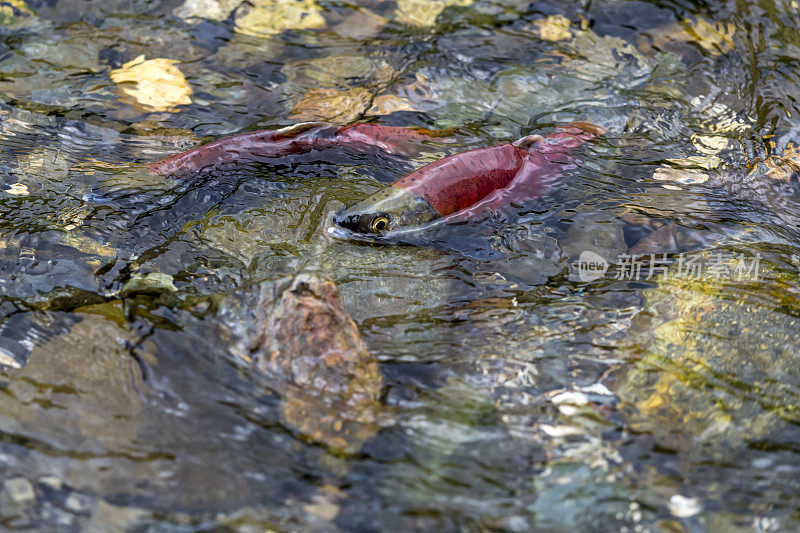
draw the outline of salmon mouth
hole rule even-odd
[[[406,232],[385,232],[381,234],[361,232],[341,226],[332,220],[325,231],[326,234],[338,240],[365,242],[381,244],[395,244],[399,243],[397,234],[401,234]]]
[[[402,244],[401,235],[409,233],[408,231],[388,232],[381,234],[357,232],[332,223],[326,229],[326,234],[338,240],[352,241],[379,244]]]
[[[378,235],[362,233],[347,229],[333,223],[326,228],[325,233],[336,239],[341,240],[373,241],[379,242],[382,240],[382,236]]]
[[[433,226],[438,226],[440,221],[435,221],[424,225],[409,227],[385,232],[381,234],[360,232],[345,228],[333,222],[325,229],[325,233],[331,237],[338,240],[378,244],[391,244],[395,245],[399,244],[418,245],[420,241],[420,237]]]

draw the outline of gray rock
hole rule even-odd
[[[30,481],[24,478],[12,478],[3,482],[3,488],[2,495],[10,501],[17,504],[30,502],[36,499],[36,497],[33,486]]]
[[[139,522],[146,513],[144,510],[130,507],[122,507],[113,505],[101,500],[96,506],[90,518],[86,531],[90,533],[122,533],[126,531],[133,525]]]

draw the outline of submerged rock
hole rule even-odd
[[[30,481],[22,477],[9,479],[3,482],[3,489],[0,495],[1,496],[6,498],[13,503],[25,503],[33,501],[36,497],[33,486]]]
[[[381,95],[373,99],[372,106],[367,112],[368,115],[388,115],[397,111],[409,111],[414,112],[419,111],[411,100],[401,97],[389,94]]]
[[[131,530],[134,525],[138,524],[141,520],[146,515],[146,511],[133,507],[122,507],[113,505],[101,500],[97,504],[92,512],[88,523],[85,530],[92,533],[108,532],[120,533]]]
[[[332,31],[340,36],[357,40],[361,40],[371,38],[378,34],[388,23],[387,19],[363,7],[360,7],[352,10],[351,14],[345,17],[343,21],[334,27]]]
[[[724,262],[709,255],[702,278],[683,279],[672,277],[660,280],[659,287],[645,291],[646,309],[653,322],[648,334],[651,338],[642,358],[628,373],[626,381],[617,392],[632,410],[631,426],[635,431],[650,433],[663,445],[693,453],[729,459],[732,452],[750,443],[768,439],[786,423],[797,423],[800,406],[794,388],[798,375],[796,333],[799,319],[769,308],[769,294],[748,294],[737,281],[737,258]],[[729,268],[727,272],[719,273],[721,267]],[[752,266],[752,257],[746,264]]]
[[[368,88],[383,85],[398,74],[385,58],[379,56],[371,57],[363,57],[358,55],[336,54],[319,58],[294,61],[283,66],[282,71],[290,82],[303,86],[316,87],[314,86],[345,88],[350,87]]]
[[[324,88],[312,89],[298,101],[291,113],[290,118],[299,121],[308,121],[323,120],[338,124],[346,124],[351,122],[363,113],[369,105],[371,98],[371,93],[365,89],[358,87],[342,91],[330,88]]]
[[[217,21],[222,21],[226,20],[234,9],[241,4],[241,0],[186,0],[182,5],[174,9],[174,15],[183,19],[188,19],[199,18]]]
[[[124,343],[132,338],[132,334],[116,324],[97,315],[85,314],[67,315],[54,313],[53,318],[69,321],[71,316],[78,318],[78,322],[34,348],[30,359],[25,366],[13,373],[7,389],[10,396],[4,404],[1,420],[4,428],[18,435],[33,439],[56,449],[71,448],[77,452],[90,452],[112,448],[125,448],[135,439],[142,421],[138,416],[142,408],[142,400],[139,392],[142,388],[142,373],[135,360],[128,356]],[[42,405],[69,406],[69,409],[41,409]]]
[[[169,275],[157,272],[145,274],[134,274],[123,286],[119,294],[123,298],[137,294],[152,294],[157,295],[171,292],[175,292],[178,290],[173,283],[173,277]]]
[[[260,65],[279,56],[284,48],[284,43],[276,39],[268,40],[236,33],[219,48],[213,58],[215,64],[224,65],[231,69],[244,69],[253,65]],[[231,87],[226,87],[226,91],[231,91]]]
[[[371,358],[354,322],[346,313],[337,288],[330,279],[311,274],[300,274],[287,285],[264,284],[258,288],[255,305],[237,300],[224,305],[221,312],[224,321],[233,322],[234,335],[240,335],[240,342],[231,349],[238,359],[262,371],[283,395],[282,414],[285,423],[305,438],[326,444],[335,451],[354,452],[378,431],[382,417],[380,399],[382,381],[376,361]]]

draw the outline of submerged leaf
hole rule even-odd
[[[110,72],[110,76],[122,94],[134,100],[135,103],[149,110],[160,111],[166,111],[180,105],[187,105],[192,103],[190,96],[192,91],[184,76],[176,66],[177,60],[158,58],[146,60],[143,55]]]
[[[733,49],[733,37],[735,33],[735,26],[730,23],[718,23],[712,24],[701,18],[694,21],[687,19],[656,29],[651,35],[651,43],[640,42],[640,48],[647,49],[651,48],[661,49],[672,43],[694,43],[713,55],[722,55]]]
[[[13,27],[20,26],[36,16],[33,10],[22,0],[3,0],[0,4],[0,26]]]
[[[402,23],[418,26],[432,26],[435,22],[439,14],[447,7],[452,5],[457,6],[467,6],[472,4],[472,0],[398,0],[397,5],[396,20]]]
[[[259,37],[275,35],[285,30],[319,29],[325,27],[326,23],[319,5],[313,0],[254,0],[249,4],[241,7],[237,12],[235,18],[235,30],[242,34]]]
[[[543,19],[535,20],[533,23],[538,29],[539,36],[544,40],[549,41],[557,41],[569,39],[572,35],[569,29],[571,23],[569,19],[562,15],[553,15]]]

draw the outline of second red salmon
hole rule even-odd
[[[605,133],[602,127],[583,122],[574,122],[560,127],[549,136],[530,135],[512,143],[468,151],[445,158],[420,168],[366,199],[336,213],[329,232],[336,236],[348,238],[389,239],[438,221],[449,222],[467,220],[481,213],[538,198],[547,193],[552,183],[567,170],[575,167],[572,151],[587,141]]]

